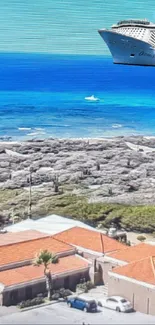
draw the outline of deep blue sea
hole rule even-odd
[[[70,138],[89,137],[93,138],[123,135],[146,135],[150,136],[155,135],[155,68],[151,67],[146,67],[114,65],[111,57],[97,56],[89,56],[30,54],[8,54],[4,53],[0,55],[0,137],[12,137],[12,140],[49,137]],[[88,101],[84,98],[93,95],[100,100],[96,102]]]

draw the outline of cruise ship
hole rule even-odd
[[[116,64],[141,65],[146,66],[155,66],[155,24],[145,19],[131,19],[127,20],[121,20],[116,25],[112,25],[111,29],[103,29],[97,30],[107,45],[111,53],[113,58],[113,62]]]

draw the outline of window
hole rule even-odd
[[[108,301],[106,302],[117,302],[114,298],[110,298],[106,300]]]
[[[126,299],[122,299],[120,300],[122,303],[126,303],[128,301]]]

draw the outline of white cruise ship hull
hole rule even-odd
[[[118,33],[114,31],[103,29],[104,30],[99,30],[99,33],[107,45],[111,53],[113,58],[113,62],[116,64],[141,65],[150,66],[155,66],[155,49],[149,44],[148,43],[138,39]]]

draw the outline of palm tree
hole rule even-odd
[[[48,269],[48,265],[50,264],[54,264],[58,263],[58,257],[47,250],[42,250],[37,254],[35,259],[34,261],[34,265],[37,266],[43,265],[44,267],[44,273],[46,280],[46,287],[48,294],[48,299],[52,298],[51,297],[52,279],[50,270]]]

